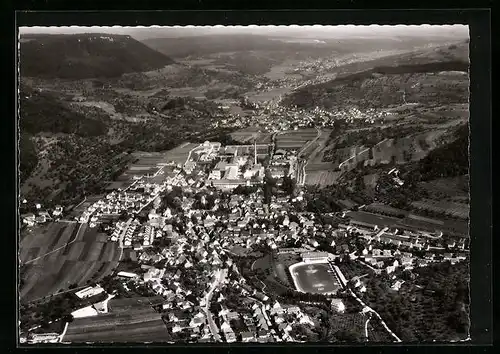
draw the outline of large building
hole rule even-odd
[[[240,179],[227,179],[223,179],[215,180],[211,181],[211,184],[215,187],[221,189],[233,189],[239,186],[240,185],[244,186],[245,185],[249,185],[251,184],[250,180]]]
[[[322,261],[327,262],[329,258],[329,254],[325,252],[307,252],[301,254],[302,259],[305,263]]]

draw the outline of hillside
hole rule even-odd
[[[116,35],[84,34],[75,34],[73,35],[39,35],[23,36],[20,47],[20,61],[21,75],[29,77],[61,78],[66,79],[78,79],[102,77],[117,77],[125,73],[146,71],[160,68],[173,63],[172,59],[154,50],[129,36]]]
[[[148,46],[171,57],[179,58],[189,56],[201,56],[215,53],[253,51],[285,51],[291,54],[298,52],[308,52],[303,55],[309,57],[360,52],[366,52],[378,50],[410,49],[424,45],[428,43],[427,38],[413,37],[398,38],[394,37],[364,38],[322,38],[318,40],[312,38],[300,38],[281,36],[267,36],[247,34],[221,35],[214,35],[163,37],[159,34],[157,38],[148,38],[141,41]],[[445,39],[438,39],[439,42],[445,42]]]
[[[42,132],[59,133],[74,134],[82,136],[94,136],[106,134],[107,130],[106,125],[101,121],[89,119],[84,115],[74,111],[50,94],[30,89],[22,84],[20,95],[20,117],[19,121],[20,127],[23,133],[36,134]]]
[[[405,54],[345,65],[334,69],[339,77],[324,83],[306,86],[290,94],[283,100],[283,104],[305,108],[323,107],[328,108],[341,104],[346,106],[353,105],[360,107],[385,107],[402,104],[402,91],[406,92],[406,101],[427,104],[468,103],[468,43],[461,44],[416,51]]]
[[[469,128],[467,123],[458,127],[454,133],[455,140],[438,147],[432,151],[423,159],[419,162],[417,171],[413,171],[421,175],[421,181],[427,181],[439,178],[455,177],[464,175],[469,173]]]

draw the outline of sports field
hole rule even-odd
[[[290,266],[290,271],[296,287],[298,291],[309,293],[318,293],[323,294],[334,293],[341,287],[328,263],[313,263],[311,264],[301,263]]]
[[[58,222],[38,227],[28,234],[24,235],[20,242],[19,257],[21,266],[20,271],[20,277],[22,281],[19,291],[21,302],[38,299],[56,293],[61,290],[66,290],[72,283],[82,287],[90,280],[97,281],[109,273],[118,265],[120,250],[117,243],[108,243],[106,235],[98,233],[96,228],[91,229],[85,224]]]

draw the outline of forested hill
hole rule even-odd
[[[456,130],[455,135],[456,139],[433,150],[423,159],[419,162],[419,166],[417,172],[421,175],[421,180],[426,181],[438,178],[454,177],[464,175],[469,173],[469,128],[468,124],[463,124]]]
[[[79,79],[105,77],[117,77],[125,73],[147,71],[157,69],[173,63],[172,59],[154,50],[129,36],[105,34],[73,34],[71,35],[26,35],[21,37],[20,52],[20,68],[22,76],[35,77],[73,79]]]
[[[48,93],[33,90],[21,84],[20,97],[20,106],[19,125],[23,133],[35,134],[43,132],[74,134],[82,136],[93,136],[106,134],[107,130],[105,123],[101,121],[90,119],[79,113],[72,110],[59,100]]]

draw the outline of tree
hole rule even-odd
[[[296,180],[287,175],[286,174],[283,178],[282,186],[281,187],[288,195],[292,195],[294,191],[296,186]]]

